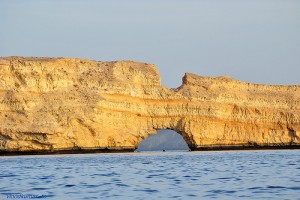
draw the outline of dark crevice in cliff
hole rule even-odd
[[[288,128],[289,132],[290,133],[288,133],[291,138],[290,144],[291,144],[295,143],[295,139],[296,140],[300,141],[300,138],[297,136],[296,131],[293,130]]]
[[[11,137],[0,132],[0,139],[8,140],[12,140],[12,138]]]

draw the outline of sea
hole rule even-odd
[[[93,154],[40,155],[28,156],[0,156],[0,199],[32,199],[36,198],[47,199],[71,200],[78,199],[194,199],[273,199],[300,199],[300,150],[259,150],[255,151],[213,151],[197,152],[177,151]]]

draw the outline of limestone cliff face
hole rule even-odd
[[[5,57],[0,57],[0,151],[18,151],[76,149],[104,149],[135,149],[142,140],[155,133],[159,129],[172,129],[180,133],[192,149],[217,146],[271,146],[300,145],[300,86],[284,86],[262,85],[241,82],[225,76],[215,78],[203,77],[188,73],[184,75],[182,85],[175,89],[169,89],[161,85],[159,72],[154,65],[129,61],[105,62],[99,62],[83,59]]]

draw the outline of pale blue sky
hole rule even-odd
[[[300,1],[296,0],[177,0],[153,0],[149,1],[135,0],[20,0],[0,0],[0,56],[18,55],[23,56],[78,57],[105,61],[118,60],[133,60],[154,63],[160,70],[163,84],[169,87],[178,87],[185,71],[207,76],[214,76],[227,75],[243,81],[258,83],[285,84],[300,84]]]

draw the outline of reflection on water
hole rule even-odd
[[[300,189],[300,150],[279,150],[277,151],[250,151],[206,152],[169,152],[147,153],[109,154],[34,156],[0,157],[1,166],[0,183],[0,199],[7,199],[9,195],[37,195],[41,198],[50,199],[103,199],[107,198],[120,199],[155,199],[159,198],[198,199],[251,199],[255,198],[262,199],[299,199]]]

